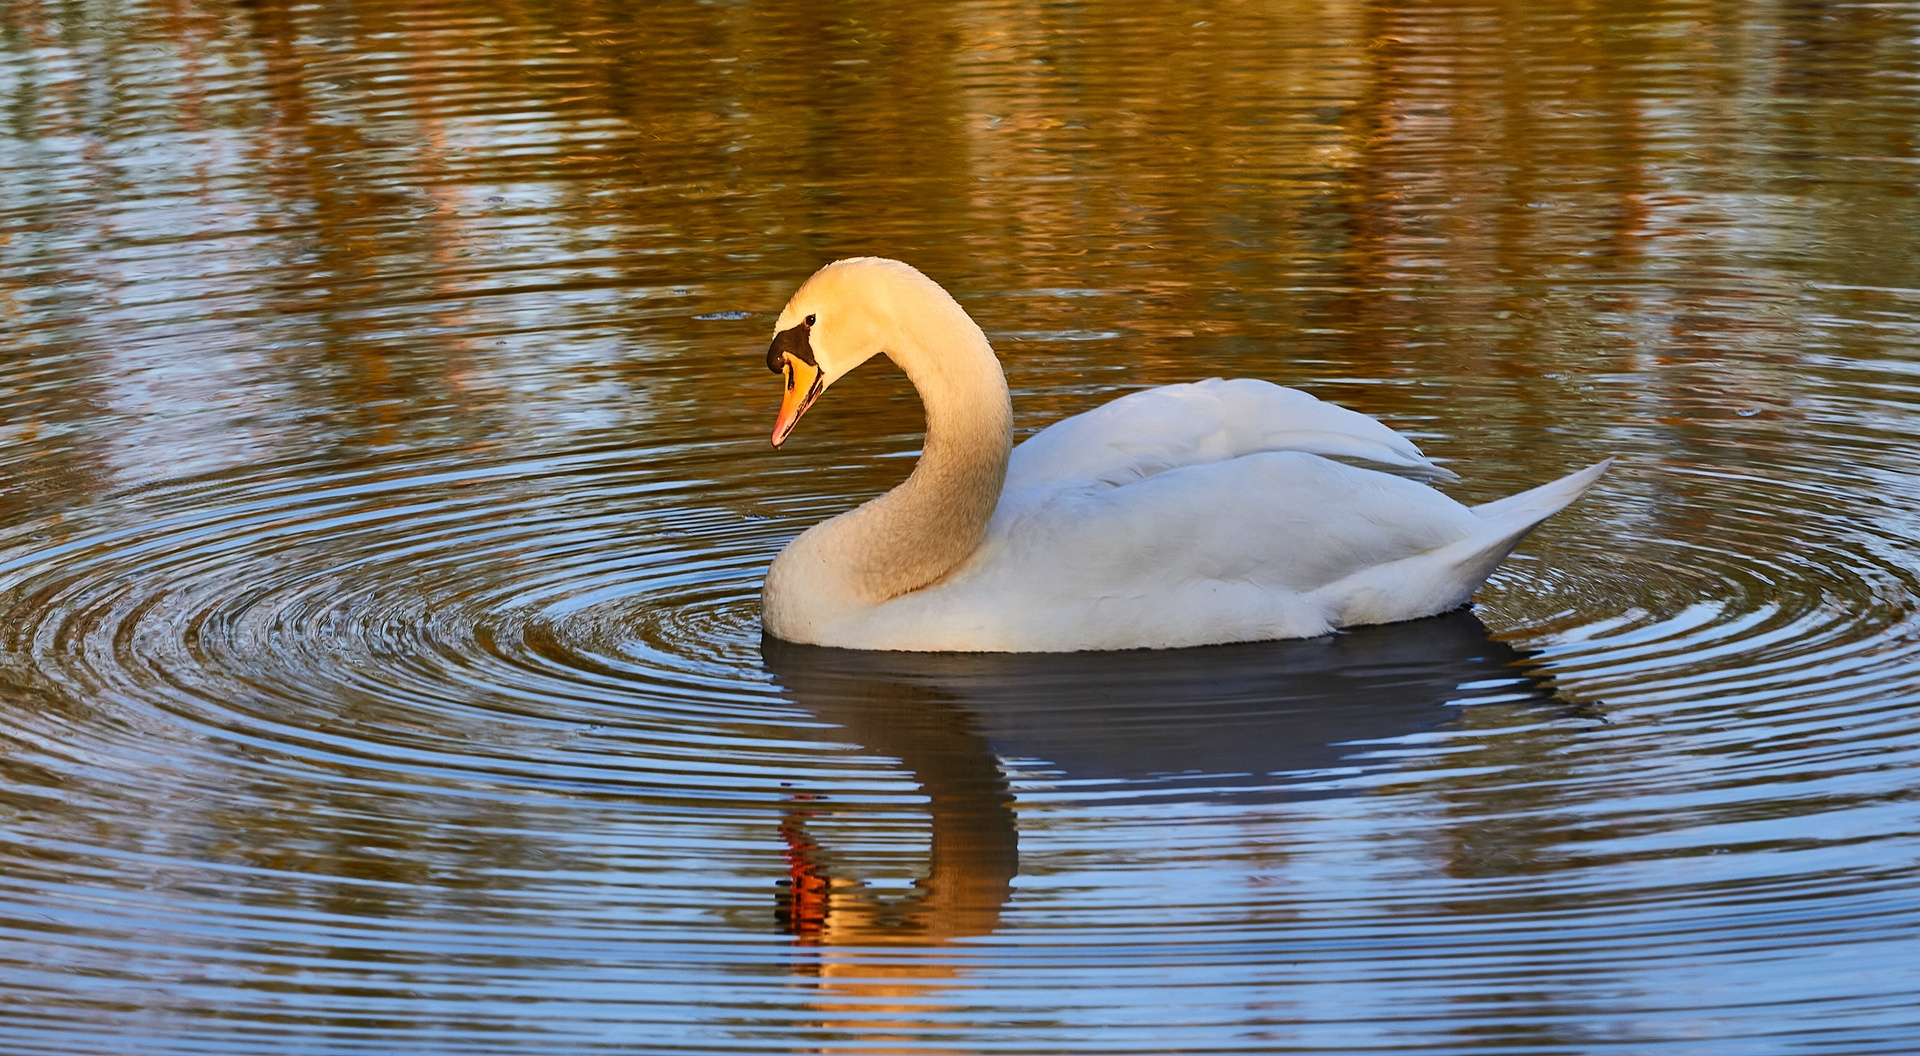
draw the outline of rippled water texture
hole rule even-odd
[[[1864,1054],[1920,1051],[1920,142],[1920,9],[1911,4],[1667,3],[714,4],[16,0],[0,5],[0,1050],[10,1053],[1456,1053]],[[802,527],[898,481],[918,444],[918,401],[882,362],[837,387],[779,453],[765,443],[778,392],[762,361],[775,312],[812,268],[860,251],[908,258],[954,290],[1002,352],[1023,433],[1135,387],[1235,374],[1300,386],[1388,421],[1464,475],[1452,494],[1480,502],[1616,454],[1616,470],[1498,571],[1469,613],[1312,641],[1099,657],[899,657],[763,644],[756,599],[765,563]]]

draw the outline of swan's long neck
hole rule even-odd
[[[932,584],[954,570],[977,549],[995,509],[1006,474],[1011,445],[1011,411],[1008,390],[998,361],[981,331],[945,292],[927,281],[926,294],[897,312],[883,349],[906,373],[924,401],[927,426],[922,456],[908,479],[882,496],[807,531],[786,550],[769,570],[764,615],[773,633],[796,640],[812,640],[812,615],[836,611],[849,614]]]
[[[969,557],[978,546],[995,509],[1005,478],[1011,446],[1011,411],[1008,390],[998,361],[981,331],[944,292],[940,304],[902,326],[885,352],[902,368],[922,398],[928,424],[921,458],[906,482],[836,521],[843,538],[835,541],[848,562],[845,570],[865,601],[881,602],[938,581]]]

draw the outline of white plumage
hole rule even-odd
[[[939,286],[902,264],[865,258],[831,264],[802,287],[783,314],[773,351],[804,341],[821,377],[812,397],[873,353],[885,351],[907,371],[928,406],[928,441],[915,474],[892,493],[803,533],[771,567],[762,605],[767,630],[782,639],[853,648],[936,651],[1058,651],[1170,647],[1319,635],[1339,627],[1414,619],[1457,608],[1532,527],[1579,496],[1609,465],[1605,462],[1500,502],[1469,508],[1413,478],[1454,479],[1398,433],[1363,415],[1263,381],[1218,379],[1133,393],[1044,429],[1009,453],[1006,386],[984,338]],[[788,394],[776,441],[813,401]],[[803,356],[787,355],[786,371],[811,381]]]

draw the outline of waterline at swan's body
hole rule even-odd
[[[797,292],[781,316],[767,362],[788,380],[774,442],[780,443],[823,390],[873,354],[885,353],[904,369],[927,405],[928,433],[921,460],[908,480],[888,494],[803,532],[772,563],[762,596],[765,630],[784,640],[862,649],[1027,652],[1170,647],[1319,635],[1340,627],[1419,618],[1459,607],[1529,530],[1582,493],[1607,467],[1600,464],[1505,500],[1469,509],[1414,478],[1452,478],[1386,425],[1296,391],[1247,378],[1147,389],[1053,425],[1013,449],[1007,389],[996,358],[977,327],[942,289],[905,264],[859,257],[824,267]]]

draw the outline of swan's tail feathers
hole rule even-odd
[[[1499,500],[1471,507],[1472,512],[1484,520],[1514,526],[1523,535],[1538,523],[1567,506],[1592,486],[1611,466],[1613,459],[1609,458],[1598,463],[1549,483]],[[1515,546],[1520,539],[1517,535],[1512,541]]]
[[[1457,547],[1463,552],[1455,559],[1462,590],[1455,605],[1464,604],[1468,598],[1519,543],[1539,524],[1577,499],[1608,470],[1614,460],[1610,458],[1549,483],[1503,499],[1471,507],[1471,511],[1485,522],[1486,527],[1465,540],[1443,549],[1442,554]]]
[[[1483,522],[1479,529],[1454,542],[1401,560],[1373,566],[1322,589],[1336,626],[1394,622],[1438,614],[1463,605],[1499,564],[1538,524],[1576,499],[1610,467],[1610,459],[1550,483],[1504,499],[1470,508]]]

